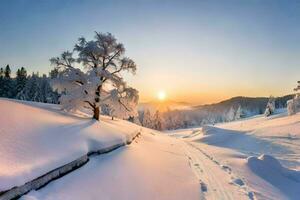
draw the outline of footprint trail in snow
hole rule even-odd
[[[233,178],[231,170],[228,166],[220,165],[221,164],[196,146],[191,143],[183,141],[183,147],[189,160],[189,163],[200,183],[200,188],[206,199],[221,199],[225,200],[244,199],[254,199],[252,193],[247,191],[244,183],[241,179],[237,178]]]

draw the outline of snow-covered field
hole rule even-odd
[[[90,156],[87,163],[74,171],[51,182],[37,191],[33,190],[20,198],[25,199],[135,199],[262,199],[300,199],[300,114],[288,116],[284,112],[268,117],[258,116],[243,120],[204,127],[180,130],[164,133],[141,127],[126,121],[102,117],[100,123],[83,117],[69,115],[61,111],[57,105],[35,103],[4,99],[0,99],[0,191],[5,191],[15,186],[19,186],[91,152],[116,144],[123,143],[137,134],[142,133],[130,144],[106,154]]]
[[[131,144],[107,154],[90,156],[89,162],[80,168],[50,183],[39,190],[31,192],[21,198],[28,199],[185,199],[200,199],[201,195],[199,188],[199,183],[189,166],[189,162],[182,148],[181,142],[150,129],[146,129],[126,121],[102,117],[100,123],[90,119],[68,115],[60,110],[57,105],[27,102],[4,99],[0,99],[0,179],[0,191],[5,191],[15,186],[19,186],[40,176],[56,168],[66,164],[86,154],[112,145],[121,143],[141,132],[141,136],[136,139]]]
[[[205,126],[202,128],[197,128],[168,132],[171,136],[184,140],[194,170],[201,182],[205,191],[205,196],[209,199],[240,199],[244,197],[252,199],[299,199],[300,193],[300,114],[292,116],[287,116],[284,112],[267,118],[263,116],[257,116],[252,118],[234,122],[220,124],[213,126]]]

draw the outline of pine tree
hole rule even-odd
[[[39,99],[40,93],[40,92],[38,80],[38,75],[34,73],[28,78],[28,79],[24,88],[20,94],[18,96],[19,99],[24,100],[31,101],[35,101],[40,102],[40,97]]]
[[[11,73],[11,70],[9,65],[7,65],[4,72],[4,77],[7,78],[12,78],[10,77]]]
[[[4,86],[3,88],[4,82],[4,72],[3,68],[0,68],[0,96],[1,98],[4,94]]]
[[[143,115],[142,125],[145,127],[152,128],[152,124],[151,115],[149,109],[148,109],[144,111],[144,117]]]
[[[4,72],[3,83],[3,95],[1,96],[5,97],[10,98],[14,96],[14,91],[13,80],[11,78],[11,70],[8,64],[5,68]]]
[[[23,67],[20,68],[22,69],[18,69],[16,75],[16,96],[18,96],[22,91],[25,87],[27,80],[27,72],[25,68]]]
[[[49,73],[50,80],[51,79],[59,78],[58,77],[59,72],[57,68],[52,69]]]
[[[39,77],[38,73],[34,73],[30,76],[25,79],[26,75],[26,71],[25,69],[21,69],[17,71],[17,75],[16,82],[19,83],[17,88],[22,88],[22,90],[18,92],[18,93],[15,98],[23,100],[40,102],[57,104],[58,103],[59,95],[56,91],[53,91],[51,86],[50,85],[50,80],[45,74],[41,77]]]
[[[38,78],[40,79],[39,82],[40,82],[38,90],[39,88],[40,92],[40,101],[46,103],[51,103],[52,100],[51,99],[52,97],[51,96],[52,90],[47,79],[46,75],[42,75],[44,76],[42,78]]]

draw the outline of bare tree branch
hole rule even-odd
[[[132,111],[126,107],[121,101],[121,99],[118,100],[118,101],[128,112]]]
[[[108,61],[105,65],[104,69],[106,69],[114,58],[122,51],[120,50],[118,50]]]
[[[85,84],[81,81],[76,80],[75,82],[81,85]]]
[[[89,104],[94,110],[95,108],[95,106],[91,103],[88,101],[83,101]]]

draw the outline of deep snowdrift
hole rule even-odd
[[[0,99],[0,120],[1,124],[0,129],[0,191],[4,191],[13,187],[21,185],[54,169],[70,162],[90,152],[126,141],[126,139],[134,136],[141,128],[129,122],[118,120],[112,121],[104,117],[100,123],[90,119],[84,119],[77,117],[68,115],[60,111],[57,105],[24,102],[4,99]]]

